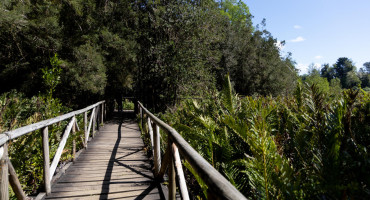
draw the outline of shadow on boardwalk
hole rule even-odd
[[[144,151],[144,145],[140,135],[140,131],[138,126],[132,118],[134,113],[121,112],[123,113],[114,113],[112,120],[108,121],[93,140],[88,144],[88,148],[82,153],[74,164],[67,170],[65,175],[53,186],[51,195],[45,199],[142,199],[164,199],[164,196],[154,179],[150,162]]]

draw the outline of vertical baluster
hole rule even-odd
[[[153,123],[154,142],[154,159],[155,171],[155,175],[157,175],[158,174],[161,167],[161,159],[160,138],[160,133],[159,126],[157,124]]]
[[[44,171],[44,172],[43,176],[44,180],[45,191],[48,196],[51,192],[50,173],[50,161],[49,148],[48,127],[44,127],[42,130],[42,134],[43,150]]]
[[[169,189],[168,198],[170,200],[174,200],[176,197],[176,177],[174,166],[173,152],[172,148],[168,148],[168,149],[170,152],[170,159],[168,171],[169,186],[168,191]],[[170,147],[172,146],[172,142],[170,138],[170,136],[168,136],[168,144],[166,144]]]
[[[88,124],[87,119],[87,112],[88,111],[84,112],[84,137],[85,141],[84,143],[84,147],[87,148],[88,136],[88,131],[87,122]]]
[[[9,188],[8,169],[8,145],[9,144],[5,143],[2,148],[3,154],[0,161],[0,168],[1,166],[0,173],[0,195],[0,199],[2,200],[2,199],[6,200],[9,199]]]

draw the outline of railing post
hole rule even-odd
[[[87,148],[88,136],[88,131],[87,122],[88,124],[87,119],[87,112],[88,111],[84,112],[84,141],[85,139],[84,143],[84,147]]]
[[[72,149],[72,159],[73,163],[75,161],[76,149],[76,140],[75,142],[76,128],[77,118],[76,117],[76,121],[74,124],[73,122],[72,131],[73,140]]]
[[[104,101],[101,105],[101,123],[104,124]]]
[[[96,115],[97,111],[95,106],[95,111],[96,112],[92,113],[91,117],[93,117],[93,121],[91,122],[93,122],[92,129],[92,138],[96,137],[95,136],[95,132],[96,120]]]
[[[5,143],[2,148],[3,152],[3,154],[0,161],[0,168],[1,166],[0,173],[0,195],[0,199],[3,200],[8,200],[9,198],[9,186],[8,167],[8,145],[9,144]]]
[[[97,131],[101,130],[100,129],[100,116],[99,118],[100,114],[100,106],[97,106],[96,119]]]
[[[140,111],[141,123],[141,127],[143,131],[144,129],[143,123],[144,125],[143,120],[144,122],[143,115],[143,110],[140,106]]]
[[[49,195],[51,192],[50,173],[50,162],[49,147],[48,128],[47,126],[42,129],[42,133],[43,151],[44,171],[43,177],[44,179],[44,183],[46,195]]]
[[[153,132],[152,123],[149,117],[147,121],[148,125],[148,133],[149,133],[151,148],[153,154],[154,152],[154,147]]]
[[[107,115],[106,117],[107,110],[107,106],[105,102],[104,104],[104,119],[106,119]]]
[[[189,200],[189,194],[188,192],[184,174],[180,157],[179,151],[175,143],[172,143],[172,147],[173,161],[175,165],[176,172],[178,179],[179,189],[181,197],[181,199],[185,200]]]
[[[159,126],[157,124],[153,123],[153,128],[154,150],[154,161],[155,171],[155,175],[158,175],[159,172],[161,167],[161,154],[160,137],[160,133]]]
[[[172,142],[169,135],[168,137],[168,143],[167,145],[171,148],[168,148],[170,155],[170,159],[168,171],[168,178],[169,183],[168,190],[169,190],[168,197],[169,200],[172,200],[176,199],[176,176],[174,166],[173,151],[171,147],[172,146]]]

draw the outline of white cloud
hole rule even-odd
[[[273,44],[280,50],[283,50],[285,47],[282,43],[281,41],[277,40],[277,42]]]
[[[306,40],[306,39],[300,36],[298,37],[289,41],[293,42],[301,42]]]
[[[319,55],[314,57],[316,59],[322,59],[323,57]]]
[[[294,25],[294,29],[300,29],[303,28],[299,25]]]
[[[300,75],[307,74],[308,70],[308,65],[306,64],[298,63],[296,66],[296,67],[299,71],[299,73]]]

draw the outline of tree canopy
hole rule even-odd
[[[61,82],[55,90],[55,95],[68,105],[77,106],[89,103],[99,98],[114,98],[115,94],[136,96],[151,107],[160,108],[172,103],[179,97],[194,96],[202,96],[207,90],[221,88],[223,76],[229,72],[237,93],[248,94],[276,95],[290,90],[298,75],[291,57],[281,57],[279,48],[275,46],[276,40],[266,29],[252,26],[252,16],[247,5],[241,1],[230,0],[220,1],[109,1],[75,0],[49,1],[45,0],[35,1],[25,1],[5,0],[0,6],[0,71],[1,93],[16,89],[30,96],[39,93],[43,85],[41,69],[50,64],[49,59],[57,53],[61,64]]]

